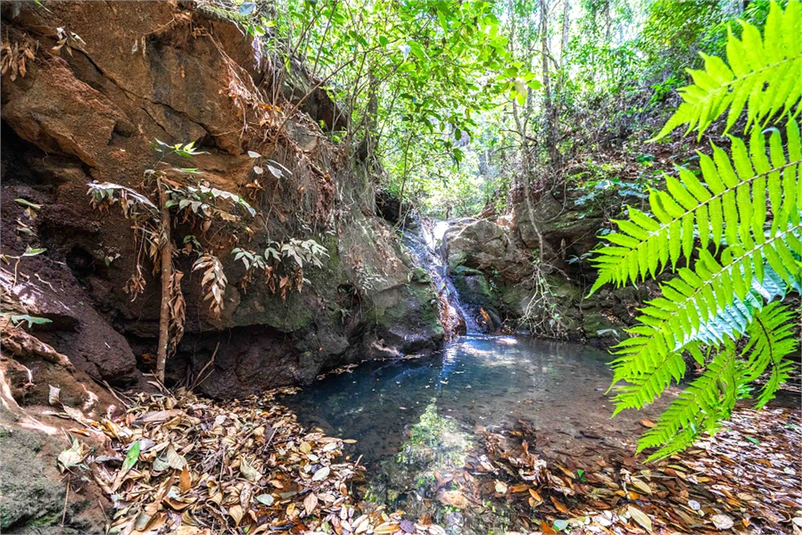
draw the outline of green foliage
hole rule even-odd
[[[781,133],[773,128],[769,140],[770,155],[766,156],[765,137],[759,129],[753,130],[749,147],[740,139],[732,138],[732,158],[722,149],[713,144],[713,157],[699,153],[702,182],[689,169],[679,168],[679,178],[666,177],[667,191],[652,190],[649,203],[655,218],[633,208],[629,209],[630,220],[617,221],[620,232],[604,237],[614,245],[603,249],[604,254],[595,260],[600,275],[591,292],[611,281],[619,285],[657,276],[669,265],[674,269],[681,258],[688,262],[696,254],[695,245],[697,239],[702,251],[712,244],[717,250],[722,243],[728,243],[731,262],[754,252],[767,255],[779,274],[787,274],[777,259],[790,257],[789,244],[786,239],[777,239],[778,231],[794,240],[790,225],[799,224],[798,200],[799,177],[795,170],[802,162],[799,127],[792,119],[787,126],[787,151],[783,150]],[[726,284],[735,284],[740,298],[745,292],[743,280],[737,277]],[[763,230],[769,213],[772,217],[768,244]],[[739,249],[739,242],[747,245],[746,249]]]
[[[600,274],[592,292],[610,281],[620,285],[656,277],[667,269],[678,275],[659,286],[663,295],[645,304],[638,319],[641,323],[628,331],[633,336],[617,345],[614,380],[616,411],[648,405],[674,381],[679,383],[686,373],[685,354],[706,370],[690,384],[639,443],[639,450],[661,446],[650,458],[665,457],[688,446],[702,432],[715,430],[717,422],[729,415],[738,399],[750,396],[749,384],[768,371],[768,379],[756,401],[759,408],[769,401],[787,377],[791,364],[783,358],[798,347],[791,326],[792,312],[780,303],[789,291],[800,292],[801,212],[802,145],[798,123],[792,118],[799,106],[800,47],[792,48],[797,57],[789,56],[785,32],[794,28],[799,36],[800,12],[798,3],[784,10],[772,3],[763,40],[755,27],[743,22],[743,42],[729,32],[727,48],[730,59],[744,42],[769,56],[769,64],[752,59],[752,49],[741,50],[731,72],[720,59],[705,57],[707,70],[693,74],[697,85],[683,93],[685,101],[661,134],[682,123],[702,131],[729,109],[728,125],[732,124],[748,102],[749,144],[732,136],[731,155],[713,144],[711,157],[700,153],[701,178],[686,169],[679,169],[679,178],[666,177],[666,191],[653,191],[648,200],[653,217],[630,207],[628,220],[616,222],[620,231],[604,237],[612,244],[599,249],[595,262]],[[781,130],[771,127],[767,144],[761,126],[782,112],[787,119],[784,147]],[[794,66],[795,71],[775,70],[776,63]],[[742,93],[744,83],[751,87],[745,97]]]
[[[26,314],[17,314],[6,312],[0,314],[0,316],[9,317],[11,321],[14,325],[27,324],[28,328],[31,328],[35,325],[42,325],[52,323],[50,319],[41,317],[33,316]]]
[[[726,130],[730,129],[746,107],[747,111],[747,130],[755,123],[765,122],[781,113],[786,114],[790,111],[797,116],[800,108],[792,109],[799,101],[802,85],[799,75],[802,65],[802,50],[800,12],[802,5],[798,2],[789,2],[785,11],[774,1],[767,18],[764,39],[756,26],[741,21],[742,38],[738,39],[729,28],[726,49],[728,64],[718,57],[702,54],[705,63],[704,70],[690,70],[694,83],[680,90],[683,102],[658,135],[659,139],[678,126],[687,124],[687,132],[698,129],[699,137],[710,124],[729,109]]]

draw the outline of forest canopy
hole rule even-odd
[[[689,81],[686,69],[702,66],[701,52],[714,55],[724,52],[729,24],[740,18],[760,25],[768,13],[769,2],[713,1],[704,2],[587,0],[572,2],[533,0],[493,2],[424,1],[418,2],[330,0],[312,2],[242,3],[238,10],[248,15],[250,33],[282,36],[266,40],[283,57],[302,57],[341,106],[346,119],[330,135],[364,159],[375,158],[385,172],[379,186],[391,196],[414,203],[422,212],[444,218],[474,215],[491,206],[503,210],[519,169],[526,169],[530,183],[541,189],[557,187],[588,188],[592,195],[616,192],[636,197],[658,180],[651,166],[655,154],[639,153],[640,170],[623,177],[615,175],[620,162],[592,157],[598,149],[646,139],[677,102],[676,89]],[[574,163],[590,169],[574,176],[569,173]]]

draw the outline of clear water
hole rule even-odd
[[[427,487],[437,475],[459,472],[467,456],[480,454],[485,430],[496,432],[513,429],[520,419],[537,432],[536,450],[546,455],[590,456],[604,445],[618,447],[636,438],[640,429],[636,419],[649,416],[639,413],[609,419],[612,406],[605,394],[612,376],[607,353],[581,345],[548,342],[510,336],[469,336],[460,338],[440,354],[413,360],[372,362],[340,375],[331,375],[283,401],[297,412],[301,423],[322,428],[327,433],[356,440],[351,455],[361,455],[369,477],[368,493],[379,501],[438,518],[438,511],[424,510],[437,507],[436,488]]]

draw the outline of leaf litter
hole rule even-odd
[[[174,395],[138,394],[131,398],[134,402],[123,417],[115,420],[85,421],[85,425],[106,436],[115,455],[96,455],[77,441],[58,457],[62,470],[84,470],[112,500],[114,510],[109,533],[123,535],[153,535],[170,532],[183,535],[320,533],[343,535],[397,534],[446,535],[441,527],[403,519],[402,512],[374,506],[363,512],[351,491],[351,481],[365,470],[358,462],[343,457],[343,440],[326,436],[318,430],[304,430],[292,412],[274,401],[276,394],[292,393],[295,389],[284,388],[243,399],[218,404],[179,389]]]
[[[58,457],[61,471],[87,470],[114,504],[110,534],[131,535],[170,533],[185,535],[296,533],[352,535],[446,534],[427,514],[416,522],[403,518],[404,513],[360,501],[357,484],[366,480],[363,466],[343,455],[343,445],[356,441],[325,436],[319,429],[305,430],[290,410],[274,401],[277,394],[293,393],[296,389],[282,388],[244,399],[219,404],[180,390],[171,396],[138,394],[122,419],[81,422],[106,436],[114,455],[99,455],[76,441]],[[797,454],[802,440],[802,423],[798,411],[780,408],[757,412],[740,407],[715,437],[706,436],[687,451],[656,463],[644,464],[627,448],[577,452],[545,459],[538,454],[536,431],[525,422],[510,432],[485,432],[483,449],[467,458],[460,474],[436,477],[441,484],[449,483],[452,489],[437,492],[440,504],[473,512],[483,504],[503,504],[515,511],[515,521],[509,527],[533,533],[622,534],[726,533],[802,535],[802,462]]]
[[[720,432],[713,437],[706,435],[686,451],[658,462],[646,464],[636,457],[632,447],[617,449],[603,445],[603,451],[588,449],[545,460],[528,444],[537,444],[536,431],[523,420],[515,430],[499,433],[485,431],[484,455],[467,459],[463,481],[471,481],[454,492],[489,500],[506,486],[509,490],[503,498],[516,513],[517,521],[511,527],[537,533],[555,533],[568,530],[572,533],[615,534],[714,534],[718,533],[802,535],[802,459],[799,454],[802,437],[802,422],[799,411],[786,408],[766,409],[758,412],[739,407]]]

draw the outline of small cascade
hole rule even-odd
[[[449,336],[460,334],[477,334],[489,331],[481,324],[484,310],[478,307],[473,307],[463,303],[450,275],[449,270],[447,247],[444,241],[444,237],[450,225],[448,221],[432,221],[425,218],[420,218],[420,222],[414,229],[410,228],[403,231],[403,242],[408,248],[412,254],[415,264],[426,269],[430,275],[437,291],[441,305],[441,320]]]
[[[420,224],[414,229],[403,229],[403,243],[409,250],[416,265],[425,269],[429,274],[437,292],[440,305],[440,312],[441,321],[449,338],[465,333],[478,332],[478,327],[472,317],[464,312],[463,308],[458,298],[458,294],[448,274],[448,264],[444,257],[439,251],[439,244],[449,224],[439,221],[434,225],[421,217]],[[439,238],[436,234],[440,231]]]

